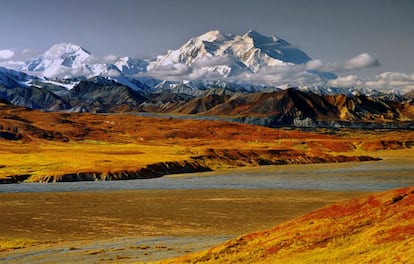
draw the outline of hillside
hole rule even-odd
[[[228,117],[239,121],[272,127],[287,126],[309,127],[332,126],[357,126],[362,127],[375,125],[379,126],[394,125],[412,124],[414,117],[414,106],[409,103],[400,103],[372,98],[362,95],[358,95],[349,97],[344,95],[319,95],[309,92],[304,92],[294,88],[290,88],[285,90],[266,93],[257,93],[249,94],[237,93],[233,95],[221,94],[208,94],[188,100],[170,100],[160,103],[143,105],[143,110],[166,113],[194,114],[201,115]]]
[[[130,179],[159,177],[167,174],[213,170],[232,167],[280,164],[299,164],[375,160],[381,155],[371,151],[412,148],[414,140],[414,132],[410,130],[376,130],[368,131],[348,130],[307,132],[296,130],[274,129],[257,126],[219,121],[203,121],[166,118],[154,118],[123,114],[57,113],[48,113],[15,106],[3,101],[0,105],[0,176],[1,182],[39,181],[43,182],[60,181]]]
[[[392,127],[413,128],[414,112],[414,106],[409,97],[397,99],[393,97],[389,98],[384,96],[371,97],[362,94],[352,95],[334,94],[322,95],[293,88],[282,90],[253,92],[238,92],[232,89],[214,87],[201,90],[183,85],[178,88],[170,89],[164,88],[142,91],[138,91],[114,81],[99,76],[91,79],[79,81],[70,90],[51,84],[40,84],[35,86],[19,87],[12,88],[0,85],[0,97],[16,105],[52,112],[128,113],[138,112],[174,115],[185,115],[189,118],[198,118],[206,116],[216,119],[221,119],[270,127],[292,126],[299,127],[348,127],[373,128]]]
[[[411,263],[414,257],[414,187],[394,190],[325,207],[271,229],[246,235],[217,246],[205,251],[160,263]]]

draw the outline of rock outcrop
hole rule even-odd
[[[161,177],[165,175],[173,174],[188,173],[210,171],[211,169],[195,161],[178,161],[176,162],[164,162],[147,165],[148,166],[134,170],[127,170],[103,172],[83,172],[71,173],[60,175],[50,175],[30,177],[27,180],[31,182],[42,182],[46,183],[51,182],[63,182],[86,181],[94,181],[117,180],[147,179]]]

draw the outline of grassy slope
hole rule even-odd
[[[215,247],[209,250],[172,260],[165,261],[162,263],[412,263],[414,256],[414,187],[394,190],[326,207],[266,231],[249,234]]]
[[[45,243],[47,242],[35,240],[23,238],[12,238],[0,236],[0,253],[5,251],[9,251],[34,246],[40,244]]]
[[[37,177],[46,176],[58,177],[63,174],[85,172],[110,172],[126,170],[138,170],[148,165],[161,162],[190,160],[194,157],[202,157],[198,161],[213,169],[238,166],[255,166],[264,160],[279,161],[289,163],[297,163],[318,162],[304,159],[302,157],[323,158],[340,153],[348,156],[357,155],[366,155],[365,150],[372,150],[394,148],[406,148],[408,143],[414,141],[414,132],[375,132],[370,135],[364,132],[342,132],[336,135],[295,131],[279,130],[250,125],[213,121],[201,121],[147,118],[130,115],[108,115],[45,113],[0,104],[0,123],[2,131],[17,131],[21,136],[21,140],[10,140],[0,139],[0,179],[14,175],[32,175],[31,180],[36,181]]]

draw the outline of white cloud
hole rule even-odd
[[[305,65],[306,69],[311,70],[318,70],[323,68],[324,67],[323,63],[319,60],[315,59],[315,60],[308,61]]]
[[[63,67],[58,67],[54,68],[49,71],[47,70],[43,72],[44,76],[45,76],[49,78],[70,78],[80,76],[89,76],[91,73],[91,71],[85,68],[70,68],[62,66]]]
[[[112,54],[110,54],[100,58],[96,57],[92,56],[92,55],[88,57],[85,61],[85,63],[92,64],[112,64],[119,60],[120,57],[116,55]]]
[[[312,60],[306,63],[305,65],[308,70],[318,70],[326,72],[335,72],[333,73],[352,71],[379,66],[380,64],[379,60],[366,53],[362,53],[354,57],[353,57],[342,63],[337,63],[325,64],[318,60]]]
[[[256,84],[266,85],[279,87],[283,87],[287,86],[290,87],[313,86],[319,86],[324,84],[324,80],[322,78],[315,74],[308,72],[305,65],[285,65],[281,66],[277,66],[267,67],[261,69],[255,73],[248,73],[242,74],[233,78],[233,80],[237,81],[248,82],[252,82]]]
[[[153,68],[146,73],[137,76],[150,76],[155,78],[174,81],[203,79],[229,81],[230,82],[245,82],[270,86],[283,87],[307,86],[311,87],[320,86],[368,88],[381,90],[396,89],[403,92],[414,88],[414,74],[410,74],[394,72],[388,72],[367,78],[362,78],[354,74],[350,75],[346,75],[347,72],[360,70],[365,68],[374,67],[380,65],[379,61],[367,53],[362,53],[341,63],[325,64],[321,61],[316,59],[300,65],[287,65],[263,67],[255,73],[250,72],[243,65],[239,65],[235,72],[239,71],[243,73],[230,77],[224,77],[232,69],[227,65],[236,65],[233,57],[230,55],[210,57],[202,57],[193,62],[191,66],[179,63],[164,65]],[[23,66],[25,60],[33,58],[39,54],[29,49],[16,51],[3,49],[5,50],[0,50],[0,65],[8,68],[17,69]],[[114,69],[104,67],[104,64],[113,64],[120,58],[116,55],[110,54],[101,58],[89,57],[86,62],[96,70],[102,66],[102,74],[109,76],[119,76],[120,73]],[[91,76],[91,69],[87,67],[73,69],[62,67],[56,71],[50,72],[49,77]],[[344,75],[332,80],[326,80],[312,72],[330,72]]]
[[[224,80],[224,76],[218,72],[216,71],[212,71],[206,68],[193,68],[190,73],[186,76],[186,79],[191,80],[203,79],[214,80]]]
[[[112,54],[108,54],[110,55],[107,55],[103,58],[104,62],[108,64],[112,64],[118,61],[120,57],[116,55]]]
[[[39,55],[39,52],[35,51],[31,49],[24,49],[16,52],[14,57],[13,58],[17,60],[25,60],[30,59],[34,57]]]
[[[155,78],[169,80],[173,81],[177,80],[188,79],[189,74],[193,71],[191,67],[184,64],[178,63],[173,64],[161,65],[157,67],[152,69],[147,73],[145,74]]]
[[[411,89],[414,89],[414,74],[409,74],[394,72],[387,72],[376,76],[375,78],[366,81],[365,84],[366,86],[371,88],[390,89],[400,89],[403,91],[407,91]]]
[[[414,74],[409,74],[394,72],[387,72],[375,76],[370,78],[363,79],[355,75],[352,75],[340,77],[334,80],[328,80],[327,85],[335,87],[343,87],[370,88],[378,90],[399,90],[402,92],[406,92],[414,88]]]
[[[362,53],[346,61],[343,67],[346,70],[356,70],[373,67],[378,66],[380,65],[379,61],[370,55],[366,53]]]
[[[191,67],[184,64],[172,64],[160,66],[146,73],[147,76],[173,81],[205,79],[214,80],[219,80],[231,82],[240,82],[279,87],[313,87],[326,86],[346,88],[348,87],[363,88],[370,88],[378,90],[388,90],[392,89],[404,92],[414,88],[414,74],[410,74],[391,72],[384,73],[368,78],[362,78],[357,75],[350,75],[340,76],[335,79],[327,80],[311,71],[325,68],[320,61],[316,60],[304,65],[288,65],[264,67],[255,73],[249,72],[245,72],[235,76],[225,78],[217,71],[213,71],[210,69],[224,66],[218,61],[210,60],[200,61],[197,67]],[[358,56],[348,61],[348,68],[357,68],[374,64],[365,56]],[[206,65],[216,65],[216,61],[218,65],[210,67]]]
[[[0,60],[7,60],[11,59],[14,55],[15,54],[14,51],[5,49],[1,50],[0,51]]]
[[[22,62],[28,59],[30,59],[38,55],[38,53],[30,49],[16,50],[18,51],[3,49],[5,50],[0,50],[0,61],[13,63],[18,62]]]
[[[328,85],[334,87],[359,87],[363,86],[363,82],[358,76],[354,75],[347,75],[349,76],[339,77],[335,79],[331,80],[330,79],[327,83]]]
[[[324,86],[328,85],[336,87],[361,87],[366,86],[365,81],[355,75],[351,75],[331,80],[326,80],[314,73],[314,71],[335,73],[340,72],[344,72],[358,70],[379,65],[379,61],[366,53],[362,53],[340,64],[330,64],[326,65],[321,61],[316,59],[310,61],[303,65],[285,65],[281,66],[265,67],[254,73],[247,73],[231,78],[235,81],[243,81],[252,82],[259,84],[278,86],[308,86],[312,87],[319,86]]]
[[[317,69],[323,66],[322,62],[318,60],[312,61],[305,65],[286,65],[264,67],[254,73],[250,72],[247,67],[243,68],[243,65],[238,65],[237,71],[242,73],[229,77],[225,77],[232,69],[227,65],[236,65],[232,56],[221,56],[219,57],[205,57],[197,59],[191,66],[179,63],[163,65],[151,69],[144,74],[140,74],[140,76],[149,76],[160,79],[164,79],[172,81],[205,79],[226,81],[231,82],[240,82],[279,87],[294,86],[320,86],[325,84],[325,80],[317,75],[308,71],[312,69]]]
[[[30,49],[24,49],[22,50],[0,50],[0,66],[12,69],[18,70],[26,64],[26,60],[30,59],[38,55],[38,53]]]
[[[229,65],[234,63],[234,59],[233,59],[229,56],[223,56],[207,57],[208,56],[199,58],[193,62],[191,66],[194,68],[211,67],[222,65]]]
[[[108,77],[118,77],[122,74],[120,72],[114,69],[111,69],[107,71],[104,75]]]

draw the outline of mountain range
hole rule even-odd
[[[271,126],[289,125],[310,126],[325,124],[342,126],[346,122],[384,123],[412,121],[414,114],[412,92],[401,94],[394,92],[383,92],[370,89],[340,88],[325,86],[302,86],[291,90],[289,82],[278,86],[257,82],[256,75],[272,76],[272,71],[287,72],[300,69],[313,78],[324,80],[337,78],[334,73],[308,69],[305,65],[312,61],[306,53],[278,37],[263,35],[255,31],[250,31],[242,35],[223,34],[218,31],[211,31],[191,39],[178,49],[172,50],[151,60],[130,57],[114,58],[98,58],[82,47],[69,43],[62,43],[54,45],[41,55],[22,61],[14,61],[12,57],[7,61],[2,61],[0,69],[0,97],[13,104],[46,111],[90,112],[140,112],[197,115],[201,118],[221,116],[229,120]]]
[[[200,71],[218,77],[228,77],[246,73],[257,72],[267,66],[284,66],[298,64],[304,64],[312,59],[299,49],[294,47],[285,40],[272,36],[265,36],[255,31],[249,31],[243,35],[225,35],[218,31],[211,31],[191,39],[178,49],[169,51],[153,60],[147,60],[131,57],[119,58],[111,63],[95,57],[87,50],[75,44],[69,43],[56,44],[39,56],[22,61],[11,61],[1,63],[10,67],[15,70],[49,78],[67,79],[75,77],[112,76],[133,76],[140,73],[147,72],[151,75],[156,75],[160,72],[170,71],[170,75],[174,74],[173,70],[178,69]],[[200,79],[195,76],[191,79]]]
[[[332,72],[321,71],[311,65],[315,62],[305,52],[295,47],[285,40],[274,36],[267,36],[251,30],[241,35],[224,34],[219,31],[211,31],[190,39],[178,49],[168,51],[164,54],[152,59],[143,59],[129,56],[125,57],[108,56],[104,58],[96,57],[84,48],[72,43],[63,43],[55,44],[42,54],[22,60],[19,56],[13,57],[14,51],[10,50],[1,50],[6,56],[0,57],[0,80],[0,84],[6,87],[17,86],[11,82],[17,82],[21,86],[51,84],[69,89],[73,88],[80,80],[85,80],[99,76],[116,81],[135,90],[156,90],[161,87],[165,89],[167,83],[169,87],[173,89],[184,84],[196,91],[218,87],[247,92],[255,92],[273,90],[280,88],[299,87],[321,94],[344,93],[348,95],[355,93],[354,87],[340,88],[330,87],[326,81],[337,78],[336,74]],[[301,80],[303,75],[313,80],[312,85]],[[367,88],[362,91],[368,93],[376,92]],[[7,72],[7,79],[1,76]],[[9,71],[13,69],[16,73]]]

